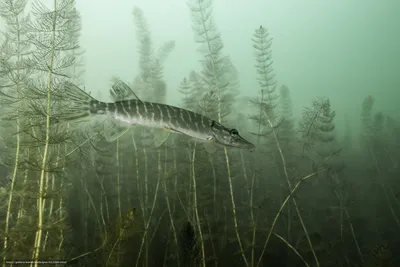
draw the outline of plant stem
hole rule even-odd
[[[293,195],[303,181],[308,179],[316,175],[319,172],[315,172],[313,173],[308,175],[300,179],[290,192],[286,198],[283,202],[274,219],[270,229],[267,236],[266,240],[264,243],[262,251],[258,261],[257,265],[258,267],[261,263],[261,261],[266,250],[267,245],[272,234],[278,219],[283,210],[290,198],[292,198]],[[319,171],[320,172],[324,170]]]
[[[50,46],[51,47],[50,54],[49,74],[47,88],[47,100],[46,115],[45,144],[42,161],[41,167],[41,171],[39,181],[39,187],[38,210],[38,220],[34,246],[32,258],[33,262],[29,265],[36,267],[38,266],[39,258],[39,254],[41,243],[43,228],[44,199],[43,197],[45,193],[44,190],[44,185],[45,173],[47,162],[47,157],[49,152],[50,126],[51,102],[51,92],[53,87],[52,74],[55,52],[54,48],[55,44],[56,21],[57,15],[57,0],[53,1],[54,10],[53,21],[52,34]]]
[[[138,267],[140,258],[143,251],[143,248],[145,244],[145,242],[147,243],[148,237],[148,231],[151,221],[156,204],[159,190],[160,180],[161,175],[158,175],[153,201],[150,213],[146,223],[139,251],[136,261],[135,267]],[[158,152],[158,157],[160,160],[160,152]],[[147,244],[146,249],[147,252],[148,250],[148,244]],[[146,260],[145,264],[147,265],[148,264],[147,259]],[[159,171],[161,171],[160,168]]]
[[[191,165],[192,169],[193,190],[193,202],[196,219],[200,238],[201,247],[202,259],[201,257],[203,267],[206,267],[205,252],[204,245],[204,241],[202,232],[201,225],[199,217],[197,201],[197,188],[196,184],[195,165],[195,153],[196,151],[195,144],[192,153]]]
[[[231,173],[229,159],[226,147],[224,147],[225,158],[227,169],[227,171],[229,186],[231,200],[233,217],[234,225],[236,236],[239,246],[240,253],[244,261],[246,266],[249,266],[248,263],[243,247],[240,236],[238,227],[236,211],[236,205],[235,205],[233,189]]]
[[[288,185],[289,191],[292,191],[292,186],[288,175],[286,161],[278,139],[277,136],[274,126],[271,121],[268,117],[264,112],[264,115],[268,118],[267,120],[271,129],[280,155],[282,161],[285,177]],[[302,227],[308,241],[309,245],[315,260],[317,267],[319,266],[319,262],[313,247],[312,244],[311,240],[308,234],[308,232],[306,228],[302,218],[298,207],[297,202],[293,197],[292,201],[297,214]]]
[[[13,174],[11,179],[11,183],[9,197],[7,207],[7,211],[5,224],[4,237],[4,242],[3,249],[4,247],[3,265],[1,266],[5,267],[6,265],[6,260],[8,245],[9,222],[10,221],[11,213],[11,206],[13,198],[14,188],[16,180],[19,162],[20,154],[20,144],[19,123],[19,119],[17,119],[17,137],[16,135],[17,141],[16,152],[15,157],[15,161],[14,165]]]
[[[165,193],[165,198],[169,215],[170,222],[173,234],[174,242],[175,240],[176,247],[178,247],[178,240],[176,232],[175,225],[173,217],[173,212],[172,212],[170,203],[169,198],[167,185],[166,181],[168,173],[167,172],[167,165],[168,149],[166,146],[165,148],[164,161],[165,159],[164,169],[164,174],[163,185]],[[179,253],[177,253],[177,266],[180,267],[179,257]]]

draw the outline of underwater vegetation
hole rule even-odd
[[[24,266],[37,266],[46,261],[55,261],[54,266],[171,266],[175,267],[214,266],[360,266],[400,266],[399,250],[400,244],[400,121],[374,109],[374,96],[367,96],[359,101],[363,105],[359,115],[362,131],[356,137],[349,123],[343,135],[337,132],[335,110],[328,97],[316,96],[305,106],[298,122],[293,115],[290,88],[276,80],[273,67],[272,39],[267,27],[256,25],[248,44],[253,47],[259,94],[244,100],[240,97],[239,74],[226,52],[221,35],[214,23],[211,0],[188,0],[193,30],[200,53],[198,69],[190,71],[180,84],[181,108],[235,128],[256,147],[255,151],[215,145],[212,150],[199,140],[173,133],[167,136],[148,127],[137,126],[120,128],[111,121],[101,119],[79,123],[60,122],[68,115],[73,105],[66,89],[66,83],[84,89],[84,65],[81,60],[85,52],[80,45],[81,18],[73,0],[34,1],[28,10],[28,0],[0,0],[0,15],[6,24],[5,32],[0,37],[0,254],[2,266],[21,265],[16,261],[26,261]],[[158,50],[152,40],[150,28],[141,9],[137,7],[133,10],[140,70],[131,82],[113,78],[110,99],[117,103],[132,99],[131,90],[144,101],[159,103],[159,107],[165,107],[169,88],[163,73],[165,60],[174,49],[174,41],[167,41]]]

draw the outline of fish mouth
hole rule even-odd
[[[253,145],[249,148],[248,148],[250,152],[254,152],[256,148],[255,145],[251,144]]]
[[[252,152],[255,151],[255,145],[254,144],[249,142],[246,146],[246,150],[247,149]]]
[[[244,139],[235,147],[237,147],[243,149],[248,149],[246,150],[254,151],[255,149],[255,145],[252,143]]]

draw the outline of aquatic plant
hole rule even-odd
[[[3,119],[0,123],[0,244],[0,255],[4,260],[31,259],[64,259],[77,266],[304,266],[364,266],[386,264],[397,266],[398,255],[387,251],[397,246],[398,227],[396,219],[400,210],[397,178],[399,174],[398,132],[399,124],[396,118],[375,110],[370,97],[366,99],[361,116],[363,130],[360,151],[349,145],[357,137],[352,114],[348,114],[349,121],[344,138],[339,138],[341,125],[328,98],[315,98],[304,110],[304,116],[299,123],[293,113],[290,94],[294,95],[297,85],[277,86],[285,81],[276,81],[272,55],[272,43],[268,28],[256,26],[251,40],[255,55],[255,81],[259,86],[259,93],[245,95],[239,88],[238,74],[224,50],[221,35],[214,22],[213,1],[189,0],[189,6],[195,38],[200,52],[199,68],[189,71],[180,84],[181,102],[177,105],[236,127],[244,134],[251,132],[258,149],[252,152],[203,145],[173,133],[159,143],[159,133],[136,126],[120,133],[121,125],[100,120],[82,124],[59,124],[57,117],[67,104],[60,83],[66,79],[84,88],[81,63],[82,51],[77,45],[79,17],[71,1],[59,1],[37,6],[31,11],[32,25],[27,21],[26,40],[22,19],[20,24],[21,42],[30,39],[18,65],[18,47],[15,28],[16,12],[7,12],[25,1],[1,1],[0,12],[10,14],[13,28],[0,38],[0,108]],[[164,102],[175,93],[168,88],[163,71],[174,45],[173,41],[166,42],[157,50],[145,14],[137,7],[133,15],[136,33],[139,69],[127,84],[119,78],[112,78],[109,92],[113,101],[131,98],[136,94],[145,100]],[[70,40],[74,40],[66,46],[53,46],[51,41]],[[39,28],[42,18],[56,27]],[[60,8],[70,3],[69,12],[60,12]],[[90,94],[108,94],[100,99],[109,98],[108,92],[92,92]],[[389,241],[378,247],[372,247],[383,240]],[[46,143],[49,152],[44,158]],[[15,156],[19,142],[19,157]]]
[[[212,1],[208,0],[204,1],[193,0],[188,2],[191,13],[193,30],[195,35],[195,39],[198,44],[203,60],[201,61],[202,69],[198,74],[202,79],[203,84],[200,108],[203,114],[215,119],[220,123],[227,118],[224,118],[231,113],[231,106],[237,92],[237,73],[228,56],[223,55],[223,42],[219,32],[214,22],[212,14]],[[241,255],[247,267],[248,264],[243,249],[242,242],[239,234],[234,195],[231,170],[229,156],[226,148],[224,146],[224,154],[227,171],[226,175],[228,179],[230,196],[232,208],[232,214],[235,232]],[[202,262],[202,266],[206,267],[206,259],[203,233],[197,203],[197,192],[194,192],[194,209],[201,247]],[[193,147],[192,154],[192,168],[194,169],[196,150]],[[193,170],[192,175],[194,189],[196,184]]]
[[[361,149],[365,152],[364,159],[373,162],[373,167],[376,171],[379,183],[385,197],[386,203],[391,214],[398,227],[400,227],[400,221],[398,213],[394,207],[393,202],[400,208],[399,200],[393,197],[393,191],[386,186],[387,181],[384,169],[390,169],[391,166],[386,165],[391,161],[391,154],[388,149],[388,139],[385,130],[385,116],[380,112],[373,114],[373,110],[374,98],[371,96],[367,96],[362,103],[361,120],[362,127],[361,138]]]
[[[27,1],[5,1],[1,7],[1,13],[7,20],[9,27],[7,33],[10,47],[16,47],[3,66],[7,66],[8,80],[10,84],[2,98],[7,101],[11,111],[7,116],[8,119],[16,119],[17,154],[14,171],[14,181],[11,185],[8,214],[17,214],[15,222],[4,243],[5,248],[13,253],[4,255],[3,259],[32,258],[32,265],[37,266],[40,255],[44,255],[50,258],[62,255],[63,235],[65,217],[64,212],[63,195],[64,179],[56,180],[56,177],[63,177],[64,173],[65,159],[60,155],[65,155],[65,141],[69,138],[66,133],[50,126],[50,115],[55,113],[50,105],[57,105],[57,97],[53,97],[59,79],[66,76],[61,72],[73,65],[73,57],[62,55],[62,51],[74,49],[78,37],[79,23],[73,1],[66,1],[58,5],[55,0],[53,13],[45,6],[39,2],[34,3],[32,11],[34,18],[31,22],[28,16],[23,15]],[[34,242],[32,251],[27,250],[28,242]],[[48,239],[53,233],[58,233],[58,238]],[[19,205],[13,199],[13,193],[18,197]],[[20,176],[24,178],[16,183],[15,179]],[[67,23],[73,19],[77,19],[75,23]],[[37,209],[27,209],[28,205]],[[6,231],[10,228],[7,222]],[[58,28],[62,22],[64,27]],[[31,230],[34,224],[36,229]],[[48,77],[43,79],[37,77]],[[12,250],[7,249],[12,246]]]
[[[29,21],[29,17],[23,14],[28,1],[18,1],[14,2],[2,1],[0,4],[0,16],[5,20],[7,29],[6,39],[1,47],[2,55],[0,63],[0,77],[1,84],[0,89],[2,104],[9,107],[4,109],[2,113],[15,112],[16,122],[15,127],[16,137],[14,161],[12,175],[10,179],[11,183],[9,189],[4,230],[3,250],[4,252],[2,265],[5,266],[7,258],[11,256],[11,251],[9,242],[10,220],[14,212],[16,211],[12,210],[15,194],[17,178],[22,176],[18,173],[21,172],[21,163],[24,159],[24,152],[21,148],[21,126],[24,122],[18,111],[20,106],[27,105],[23,99],[24,85],[25,79],[29,76],[31,72],[27,65],[27,60],[26,53],[30,51],[30,46],[27,36],[27,30]],[[22,205],[18,212],[18,219],[21,215]]]

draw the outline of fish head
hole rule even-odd
[[[255,148],[254,144],[241,137],[237,129],[233,128],[229,128],[222,125],[214,121],[213,121],[211,125],[211,133],[213,137],[214,140],[219,144],[230,147],[234,147],[244,149],[254,150]]]

